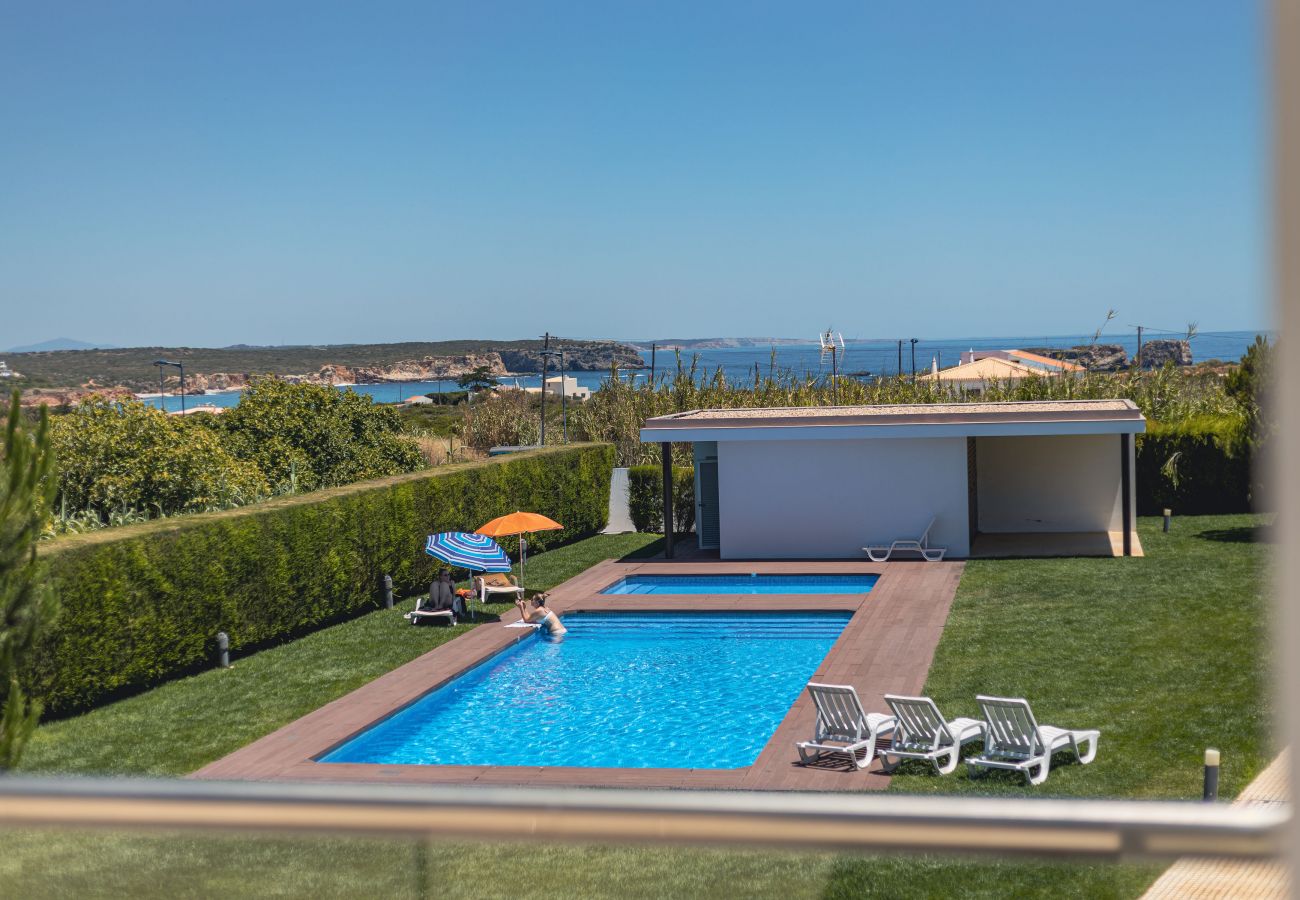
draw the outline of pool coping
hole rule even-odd
[[[805,561],[757,562],[605,560],[550,591],[552,606],[562,616],[569,612],[846,611],[854,613],[811,679],[854,685],[868,710],[884,710],[883,693],[920,693],[965,563]],[[190,775],[195,778],[321,782],[517,784],[610,787],[790,790],[860,790],[884,788],[888,782],[875,763],[865,774],[840,763],[800,767],[793,742],[811,737],[814,714],[806,693],[800,694],[752,765],[729,769],[410,765],[315,762],[316,758],[533,633],[491,622],[471,630]],[[599,590],[628,574],[752,574],[875,574],[880,576],[870,593],[854,595],[601,595]]]

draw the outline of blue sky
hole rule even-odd
[[[122,345],[341,342],[532,336],[545,330],[569,336],[809,335],[830,324],[855,337],[1090,333],[1113,306],[1121,324],[1232,329],[1267,325],[1266,96],[1262,10],[1248,1],[1180,2],[585,3],[47,2],[5,5],[0,24],[0,348],[65,335]]]

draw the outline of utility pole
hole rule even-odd
[[[831,347],[832,369],[832,400],[833,406],[838,406],[838,378],[837,355],[837,348],[833,342]]]
[[[562,435],[563,443],[567,445],[567,380],[565,355],[562,347],[559,352],[559,356],[561,372],[561,398],[562,420]]]
[[[1142,366],[1143,326],[1138,325],[1137,327],[1137,343],[1136,364],[1140,372]]]
[[[549,344],[550,340],[549,331],[543,335],[544,346],[541,354],[542,358],[541,389],[540,445],[545,446],[546,440],[546,418],[545,411],[546,383],[549,354]]]
[[[652,342],[651,353],[651,387],[653,387],[655,381],[656,361],[656,355],[657,345]]]
[[[902,371],[902,352],[903,340],[899,339],[897,343],[897,351],[898,355],[897,360],[897,373],[899,377],[901,377]]]
[[[919,339],[913,338],[910,339],[911,345],[911,360],[912,378],[914,382],[916,378],[916,345]]]

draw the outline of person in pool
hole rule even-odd
[[[531,598],[531,608],[528,601],[516,600],[516,606],[519,610],[523,621],[535,624],[548,629],[550,634],[556,636],[565,634],[567,631],[556,614],[545,605],[549,595],[545,593],[540,593]]]

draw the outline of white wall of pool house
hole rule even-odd
[[[723,559],[776,558],[862,558],[862,546],[920,534],[932,515],[937,518],[931,541],[958,557],[969,554],[968,503],[965,438],[803,441],[742,441],[718,443],[720,554]]]
[[[983,533],[1062,532],[1118,532],[1122,530],[1121,451],[1114,435],[1058,436],[977,438],[978,530]]]

